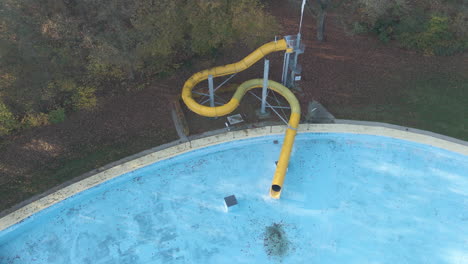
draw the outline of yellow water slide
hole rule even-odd
[[[182,99],[189,109],[200,115],[208,117],[217,117],[226,115],[234,111],[247,91],[256,88],[261,88],[263,85],[263,79],[253,79],[245,82],[240,85],[229,102],[221,106],[213,107],[205,106],[198,103],[192,98],[192,89],[199,83],[207,79],[209,75],[216,77],[228,75],[236,73],[245,70],[270,53],[278,51],[283,51],[292,52],[292,48],[288,46],[286,40],[282,39],[268,43],[262,46],[237,63],[230,64],[213,68],[199,72],[190,77],[185,83],[182,92]],[[278,199],[280,196],[285,176],[289,162],[291,152],[300,118],[300,106],[298,100],[288,88],[279,83],[270,80],[268,83],[268,88],[282,95],[288,102],[291,108],[291,113],[284,141],[270,190],[270,197]]]

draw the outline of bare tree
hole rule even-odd
[[[317,40],[321,42],[324,41],[325,23],[325,19],[327,14],[327,10],[331,3],[331,0],[316,0],[318,5],[317,24]]]
[[[325,29],[327,12],[338,7],[347,0],[308,0],[307,5],[308,9],[313,16],[316,17],[317,21],[316,36],[318,41],[322,42],[326,40],[325,33]]]

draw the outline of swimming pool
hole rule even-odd
[[[68,198],[0,232],[0,263],[288,263],[467,263],[468,257],[468,156],[413,142],[380,136],[339,133],[305,133],[297,135],[281,200],[269,199],[268,192],[283,136],[266,136],[230,142],[199,149],[167,159],[125,174]],[[235,195],[239,203],[226,212],[223,197]]]

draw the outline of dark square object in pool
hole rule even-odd
[[[229,207],[236,205],[238,204],[236,203],[238,203],[236,198],[235,195],[232,195],[224,198],[226,206]]]

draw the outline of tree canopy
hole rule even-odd
[[[132,1],[118,0],[1,0],[0,5],[0,136],[19,128],[38,125],[50,122],[49,113],[64,113],[78,109],[91,109],[98,103],[97,94],[115,93],[146,82],[179,67],[193,57],[199,55],[208,56],[215,51],[239,42],[251,47],[274,37],[278,28],[274,18],[265,11],[259,0],[136,0]]]

